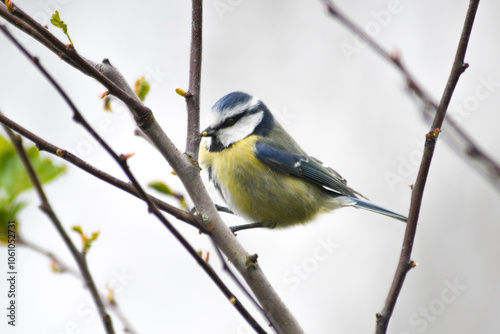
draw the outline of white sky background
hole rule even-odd
[[[327,14],[320,1],[207,1],[204,6],[204,49],[201,108],[204,112],[223,95],[237,89],[261,97],[306,151],[334,167],[353,187],[376,203],[405,215],[408,211],[411,193],[408,185],[415,182],[420,154],[429,125],[423,121],[416,101],[405,91],[405,83],[399,72],[371,50],[355,43],[354,35]],[[118,304],[139,333],[251,333],[240,316],[171,235],[138,200],[69,165],[68,173],[44,188],[66,229],[80,223],[86,232],[102,231],[87,258],[97,286],[104,292],[107,284],[115,288]],[[390,325],[389,333],[499,333],[500,298],[498,256],[500,196],[475,170],[440,140],[436,149],[426,188],[412,259],[420,264],[407,277]],[[260,265],[307,333],[373,333],[376,313],[382,309],[399,257],[405,226],[398,221],[358,210],[346,209],[321,217],[311,224],[283,230],[259,230],[240,232],[238,238],[250,253],[258,253]],[[80,54],[97,61],[108,57],[131,83],[144,74],[153,87],[145,102],[180,150],[185,149],[185,101],[175,93],[175,87],[187,88],[190,35],[190,1],[103,1],[96,3],[62,0],[16,2],[45,25],[56,5]],[[399,50],[406,65],[426,90],[439,100],[450,72],[467,7],[468,1],[400,0],[397,13],[376,19],[393,1],[377,1],[336,1],[340,9],[362,26],[370,25],[377,41],[390,50]],[[1,35],[0,46],[0,108],[7,115],[40,136],[76,154],[105,171],[124,179],[123,173],[72,119],[69,109],[37,70]],[[0,333],[104,333],[102,325],[91,309],[88,292],[72,276],[52,274],[49,260],[29,250],[21,249],[18,256],[20,269],[18,327],[14,330],[6,325],[6,317],[0,316]],[[480,5],[466,58],[470,67],[461,78],[452,101],[452,110],[466,110],[457,120],[484,150],[500,161],[500,116],[498,112],[500,80],[498,35],[500,2],[483,1]],[[113,102],[114,113],[104,112],[99,97],[106,89],[58,59],[35,42],[10,28],[67,90],[87,119],[119,153],[135,153],[129,164],[143,184],[160,179],[182,192],[182,186],[163,159],[143,140],[133,136],[134,124],[118,102]],[[37,208],[38,200],[32,191],[23,197],[31,204],[20,215],[23,237],[51,251],[73,266],[73,261],[49,220]],[[210,250],[213,267],[230,283],[207,239],[192,228],[170,218],[197,249]],[[0,277],[0,304],[6,302],[6,283]],[[355,46],[357,53],[347,57],[340,46]],[[229,225],[244,223],[240,218],[223,215]],[[221,13],[214,8],[217,3],[229,4],[231,10]],[[402,178],[392,184],[385,179],[389,172]],[[119,320],[113,316],[116,333],[123,333]],[[66,42],[65,36],[53,27],[48,28]],[[80,237],[70,232],[77,245]],[[495,83],[485,87],[484,80]]]

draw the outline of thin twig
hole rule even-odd
[[[167,228],[182,245],[193,258],[197,262],[243,317],[257,333],[266,333],[263,329],[224,283],[210,265],[203,260],[189,243],[165,217],[149,197],[130,170],[127,163],[127,157],[122,155],[120,156],[103,140],[84,118],[82,114],[62,88],[40,63],[38,58],[32,56],[10,33],[5,26],[1,25],[1,29],[16,46],[42,73],[45,77],[53,86],[70,108],[73,114],[73,119],[85,129],[105,150],[115,161],[133,184],[138,193],[140,198],[148,204],[148,211],[156,216]]]
[[[62,226],[62,225],[52,208],[45,194],[38,177],[23,147],[21,137],[13,133],[6,125],[3,126],[14,145],[18,154],[24,165],[31,181],[41,201],[40,209],[48,216],[56,228],[75,260],[80,271],[82,277],[91,295],[96,306],[102,322],[107,334],[113,334],[114,332],[112,321],[101,300],[87,264],[85,254],[79,252]],[[5,27],[1,26],[3,31],[5,31]]]
[[[44,151],[49,153],[68,162],[101,180],[138,198],[140,197],[134,186],[100,170],[69,152],[39,137],[4,115],[0,113],[0,122],[7,126],[31,141],[35,144],[39,151]],[[148,194],[151,200],[162,210],[170,214],[176,218],[187,223],[205,233],[202,227],[195,216],[190,213],[177,208],[153,196]]]
[[[115,298],[111,304],[111,301],[108,305],[108,306],[116,315],[120,320],[122,323],[124,332],[128,334],[138,334],[137,330],[131,324],[128,319],[123,313],[121,309],[116,301],[116,299]]]
[[[397,299],[402,288],[406,275],[411,268],[414,267],[414,263],[410,260],[414,242],[419,214],[426,182],[439,132],[442,125],[452,96],[460,76],[468,66],[464,61],[469,39],[479,2],[479,0],[471,0],[468,9],[452,69],[434,119],[430,132],[426,135],[426,139],[423,156],[417,178],[413,189],[409,215],[399,262],[394,279],[383,309],[381,313],[377,315],[377,326],[376,333],[381,334],[387,332],[389,322],[396,304]]]
[[[349,29],[365,41],[377,53],[385,59],[397,67],[404,77],[410,90],[424,103],[424,116],[431,112],[433,118],[436,114],[436,111],[438,107],[437,103],[421,86],[403,63],[400,56],[396,53],[390,54],[379,44],[344,14],[333,4],[331,0],[322,0],[330,14],[341,22]],[[472,159],[477,162],[478,170],[482,176],[488,179],[490,184],[500,193],[500,165],[483,150],[453,119],[447,117],[446,121],[447,129],[450,135],[446,141],[457,154],[462,154],[468,160]]]
[[[263,317],[267,319],[269,323],[269,326],[274,327],[274,326],[264,310],[262,308],[255,299],[248,291],[245,287],[236,276],[227,264],[220,250],[214,240],[211,237],[211,240],[213,244],[214,249],[215,249],[222,264],[223,268],[229,275],[241,290],[245,293],[247,297],[261,313]]]
[[[47,257],[52,261],[53,265],[55,271],[62,273],[68,273],[75,278],[83,282],[82,276],[75,270],[62,261],[61,259],[51,252],[39,246],[27,241],[19,236],[18,235],[18,240],[20,244],[25,246],[39,254],[43,255]],[[101,294],[101,299],[106,305],[106,307],[113,311],[122,324],[126,333],[131,334],[136,334],[138,333],[133,327],[130,322],[121,310],[115,299],[112,303],[106,296]]]
[[[220,249],[243,277],[275,326],[278,332],[287,333],[303,333],[300,325],[273,287],[258,264],[248,267],[247,262],[249,254],[228,228],[217,211],[208,193],[200,176],[199,167],[188,157],[180,152],[155,119],[150,109],[144,106],[116,68],[115,68],[106,60],[99,64],[83,58],[72,48],[67,47],[58,41],[53,42],[58,45],[56,49],[62,49],[61,53],[55,52],[58,56],[87,75],[91,76],[106,87],[108,91],[122,101],[128,108],[133,115],[137,125],[151,140],[159,151],[179,177],[195,206],[197,212],[202,219],[203,226],[209,231]],[[52,35],[49,31],[38,24],[33,23],[33,28],[40,36]],[[0,2],[0,16],[10,21],[14,15],[6,11],[3,2]],[[31,37],[39,37],[31,31],[25,30]]]
[[[10,14],[6,8],[3,2],[0,5],[0,15],[13,25],[19,29],[23,31],[37,40],[46,47],[53,52],[58,55],[62,54],[62,52],[59,48],[60,45],[65,46],[61,43],[57,45],[50,41],[36,29],[29,24],[18,17]],[[83,71],[84,70],[80,67],[69,58],[64,59],[73,66],[78,68]],[[16,8],[18,6],[13,6]]]
[[[190,57],[189,80],[189,89],[185,97],[186,101],[188,120],[186,148],[186,152],[198,161],[198,150],[200,142],[200,99],[201,77],[202,55],[203,12],[203,0],[192,0],[191,46]],[[254,305],[268,321],[272,325],[270,320],[264,311],[253,297],[229,268],[224,259],[221,252],[212,236],[208,234],[221,261],[223,268],[246,295],[251,300]]]
[[[203,4],[203,0],[192,0],[192,13],[191,36],[190,68],[189,71],[189,90],[186,96],[186,101],[188,120],[187,127],[186,148],[186,152],[196,160],[198,160],[198,151],[200,140],[200,96],[201,76],[202,54],[202,34],[203,14],[202,10]]]
[[[75,270],[60,260],[56,255],[49,251],[44,249],[41,247],[26,240],[22,237],[18,236],[19,244],[23,245],[36,252],[49,258],[53,262],[53,267],[57,268],[57,271],[66,272],[77,278],[82,279],[80,274]],[[4,126],[4,128],[7,131],[8,128]]]
[[[44,27],[37,22],[16,5],[13,5],[11,13],[6,8],[4,2],[0,2],[0,16],[4,18],[32,36],[45,45],[50,45],[49,49],[58,55],[60,58],[81,71],[85,74],[91,76],[107,88],[110,94],[115,96],[125,103],[129,109],[133,111],[136,122],[143,124],[152,121],[153,116],[151,110],[144,105],[137,97],[136,95],[124,90],[118,85],[103,74],[100,70],[100,66],[80,56],[76,50],[72,45],[66,45],[60,41]],[[24,25],[19,25],[19,20],[23,21]]]

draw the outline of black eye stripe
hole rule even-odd
[[[257,113],[261,111],[259,107],[261,106],[259,104],[258,106],[254,108],[225,119],[217,128],[220,129],[227,128],[232,126],[237,123],[240,119],[248,115],[256,114]]]
[[[221,123],[220,128],[226,128],[232,126],[244,116],[245,116],[245,113],[241,113],[232,117],[230,117],[224,120],[225,121]]]
[[[230,117],[232,118],[228,118],[227,121],[226,119],[224,123],[229,126],[231,126],[235,124],[237,120],[235,117]]]

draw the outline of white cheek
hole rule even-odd
[[[228,128],[220,130],[217,136],[220,142],[226,147],[239,141],[245,138],[251,134],[255,129],[261,121],[263,117],[263,111],[257,113],[248,115],[239,120],[236,124]]]
[[[201,145],[205,145],[203,146],[208,150],[211,145],[212,141],[212,138],[208,137],[204,137],[203,136]]]

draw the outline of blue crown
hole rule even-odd
[[[240,104],[244,104],[248,102],[252,99],[252,96],[246,93],[242,92],[233,92],[226,95],[216,102],[213,108],[218,110],[221,111],[233,108],[238,105]]]

